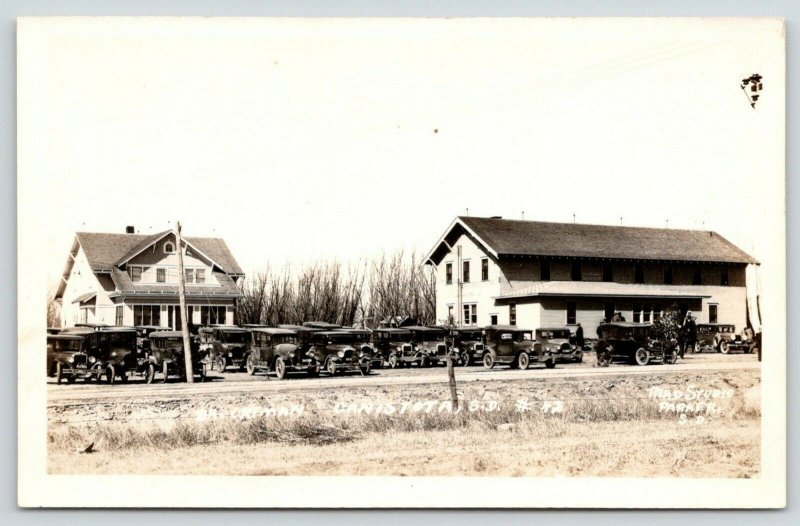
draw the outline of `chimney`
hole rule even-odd
[[[134,234],[135,232],[134,226],[127,226],[126,229],[126,234]]]

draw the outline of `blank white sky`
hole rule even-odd
[[[42,221],[47,242],[42,252],[52,283],[61,271],[75,230],[123,232],[130,223],[143,233],[164,230],[178,217],[187,235],[224,237],[247,274],[274,263],[332,258],[348,261],[399,248],[427,251],[456,214],[487,215],[557,221],[614,224],[637,225],[714,229],[764,262],[781,260],[783,237],[783,42],[777,21],[575,20],[287,20],[97,21],[60,25],[49,40],[46,61],[37,63],[43,118],[31,123],[44,147],[31,175],[43,191],[37,197],[56,220]],[[762,98],[753,111],[738,85],[756,71],[765,77]]]

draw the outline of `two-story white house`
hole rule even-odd
[[[159,325],[180,329],[180,313],[178,293],[178,249],[174,232],[170,230],[150,235],[77,232],[75,236],[55,298],[61,301],[61,326],[72,326],[78,323],[92,323],[114,325]],[[188,317],[194,325],[214,323],[233,324],[236,302],[241,294],[237,284],[244,274],[222,238],[181,238],[185,276]]]
[[[456,217],[426,257],[426,263],[436,267],[436,315],[439,323],[451,322],[461,325],[511,324],[530,329],[581,324],[586,337],[595,337],[597,325],[619,311],[627,321],[651,322],[666,308],[676,305],[683,311],[691,310],[700,323],[734,323],[739,331],[747,324],[746,269],[749,264],[759,265],[756,260],[715,232],[703,231],[556,223],[474,217]]]

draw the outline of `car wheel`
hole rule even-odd
[[[608,367],[611,362],[611,353],[606,350],[597,350],[597,363],[598,367]]]
[[[66,380],[68,384],[72,384],[75,382],[76,376],[74,375],[68,375],[66,378]]]
[[[310,365],[307,369],[307,376],[313,378],[318,377],[319,373],[319,369],[314,365]]]
[[[696,342],[693,349],[693,353],[698,354],[696,353],[701,353],[702,351],[701,343],[700,342]]]
[[[677,351],[673,350],[674,351],[670,351],[665,354],[665,363],[669,364],[671,365],[676,363],[678,358],[678,354]]]
[[[329,360],[327,364],[327,369],[328,373],[332,376],[335,376],[336,372],[336,364],[333,360]]]
[[[105,370],[106,382],[108,385],[114,385],[116,378],[116,372],[114,366],[110,363],[106,368]]]
[[[62,378],[62,365],[63,364],[59,363],[56,366],[56,382],[57,384],[61,384]]]
[[[728,354],[729,352],[729,343],[726,341],[721,341],[720,344],[719,349],[722,354]]]
[[[647,365],[650,359],[650,355],[649,351],[643,348],[639,348],[635,353],[634,358],[637,365],[642,366]]]
[[[216,367],[219,372],[224,372],[226,367],[226,360],[224,356],[219,356],[216,361],[215,363]]]
[[[517,364],[519,369],[522,370],[527,370],[530,362],[530,358],[529,358],[528,354],[523,352],[519,356],[517,360]]]
[[[495,366],[495,361],[491,353],[486,353],[483,357],[483,364],[485,369],[491,369]]]
[[[551,369],[552,369],[556,367],[556,363],[554,359],[551,358],[546,361],[545,360],[545,364],[546,368]]]
[[[254,355],[251,353],[247,355],[246,364],[246,370],[249,375],[254,375],[256,370],[255,367],[255,359]]]
[[[276,377],[281,380],[285,379],[286,375],[286,365],[284,359],[281,357],[277,357],[275,363],[275,369]]]
[[[367,377],[370,373],[370,369],[371,367],[370,362],[365,362],[361,364],[360,369],[362,375]]]
[[[575,360],[576,363],[582,363],[583,359],[583,354],[581,353],[580,352]]]
[[[389,358],[389,364],[392,369],[394,369],[398,367],[398,360],[396,355],[391,355]]]
[[[146,384],[150,384],[154,381],[155,375],[155,366],[152,362],[147,365],[147,368],[145,372],[145,380]]]
[[[470,358],[469,353],[465,352],[461,354],[461,365],[465,367],[469,366],[470,364]]]
[[[162,383],[167,383],[169,370],[168,362],[164,361],[163,363],[162,361],[162,372],[163,376]],[[179,373],[180,375],[180,370]]]
[[[420,358],[419,362],[419,366],[422,367],[430,367],[430,361],[428,357],[424,355]]]
[[[198,364],[199,368],[199,379],[200,383],[204,383],[206,378],[206,368],[205,364]]]

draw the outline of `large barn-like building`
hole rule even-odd
[[[675,305],[683,311],[691,310],[699,322],[733,323],[739,331],[747,324],[746,267],[759,264],[755,259],[715,232],[705,231],[557,223],[475,217],[457,217],[427,255],[426,262],[436,267],[436,316],[440,323],[450,322],[461,325],[511,324],[530,329],[581,324],[587,337],[595,337],[597,325],[619,311],[627,321],[652,322],[664,309]]]
[[[178,290],[178,260],[175,234],[170,230],[151,235],[78,232],[75,236],[55,298],[61,301],[61,326],[72,326],[78,323],[93,323],[111,325],[158,325],[181,329]],[[215,323],[233,324],[236,301],[241,295],[237,284],[244,274],[222,238],[181,238],[185,271],[187,304],[190,322],[196,325]]]

